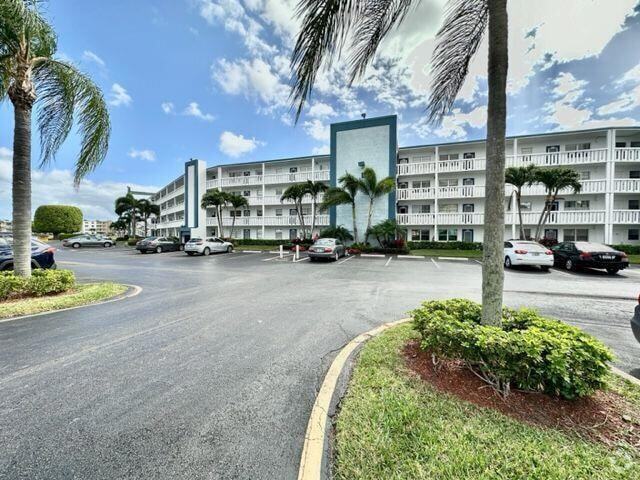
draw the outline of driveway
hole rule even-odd
[[[334,263],[291,262],[291,258],[280,260],[267,253],[190,257],[180,252],[144,256],[125,248],[102,250],[62,250],[56,255],[61,267],[73,269],[82,281],[106,279],[143,286],[142,294],[123,301],[0,324],[0,478],[132,478],[295,479],[307,420],[317,388],[336,351],[354,336],[384,322],[399,319],[425,299],[458,296],[480,299],[480,265],[474,261],[384,258],[353,258]],[[640,289],[640,270],[626,271],[614,276],[521,270],[506,272],[505,303],[514,306],[527,305],[580,326],[600,337],[617,352],[617,366],[640,377],[640,348],[628,328],[634,305],[632,300],[596,298],[601,295],[635,297]]]

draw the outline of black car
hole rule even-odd
[[[606,245],[602,244],[587,242],[574,242],[570,241],[561,243],[552,247],[554,258],[554,265],[562,267],[568,270],[575,270],[579,268],[587,268],[604,269],[610,274],[614,274],[623,269],[629,267],[629,261],[626,253],[614,249]]]
[[[54,269],[57,267],[54,258],[55,248],[36,239],[31,239],[31,260],[32,268]],[[13,237],[3,234],[0,238],[0,271],[9,270],[13,270],[13,249],[12,251]]]
[[[137,242],[136,249],[143,253],[153,252],[158,253],[182,250],[182,246],[178,238],[174,237],[161,237],[151,236]]]

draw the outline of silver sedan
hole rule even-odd
[[[320,238],[308,249],[308,254],[310,261],[314,261],[319,258],[326,259],[332,259],[337,261],[339,258],[345,256],[346,252],[345,246],[341,240],[333,238]]]
[[[93,246],[94,247],[104,247],[106,248],[114,246],[114,242],[110,238],[99,235],[87,234],[69,238],[62,241],[62,246],[76,248]]]

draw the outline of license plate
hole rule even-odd
[[[532,252],[533,257],[534,256],[537,256],[541,254],[538,252]]]
[[[603,255],[602,254],[601,259],[606,260],[612,260],[616,257],[609,255]]]

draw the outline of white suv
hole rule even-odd
[[[504,267],[510,268],[514,266],[524,265],[539,266],[544,272],[554,265],[554,259],[553,252],[537,242],[521,240],[509,240],[504,242]]]
[[[207,256],[211,253],[222,252],[231,253],[233,250],[233,244],[216,237],[209,237],[204,239],[200,238],[192,238],[184,245],[184,251],[191,256],[197,254]]]

